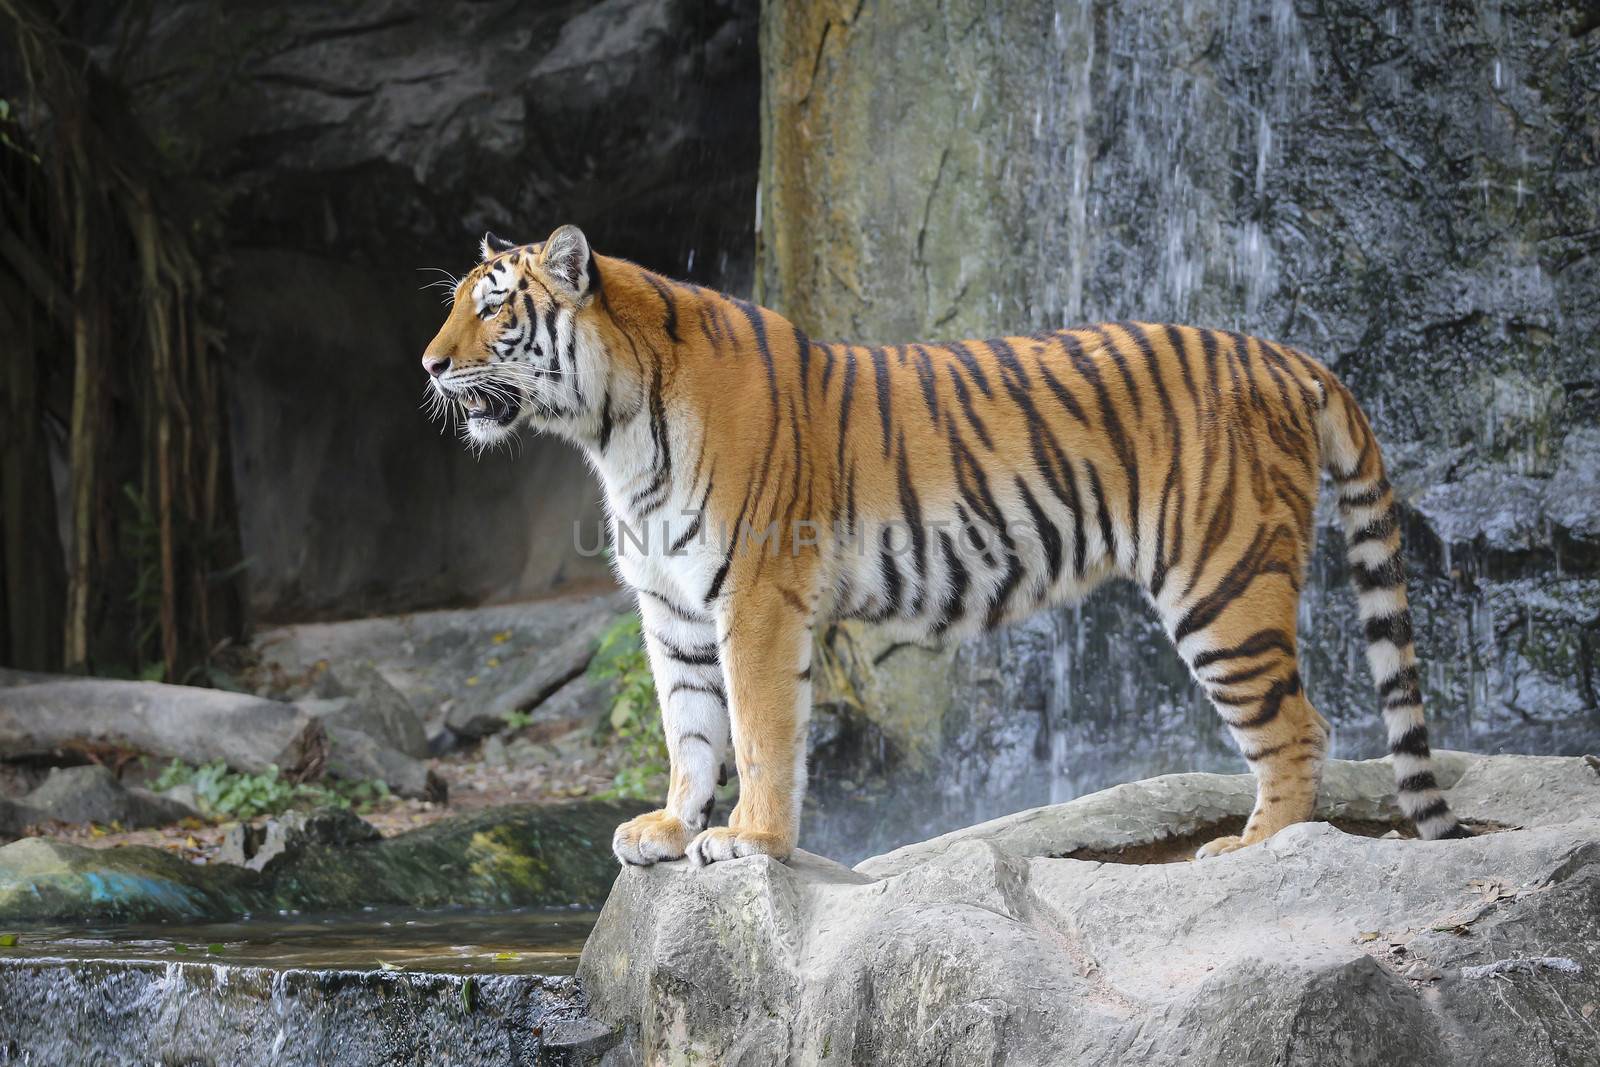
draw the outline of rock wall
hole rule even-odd
[[[149,5],[85,4],[85,34],[110,72],[131,87],[156,140],[216,196],[230,282],[223,293],[238,498],[254,608],[267,618],[351,615],[440,603],[511,599],[606,576],[604,562],[574,552],[573,520],[586,522],[584,545],[596,543],[599,496],[579,457],[563,444],[529,440],[519,455],[472,456],[421,416],[420,352],[442,319],[441,290],[418,287],[471,266],[483,231],[534,241],[565,221],[583,225],[596,247],[705,284],[748,292],[757,140],[754,0],[570,0],[536,5],[388,0],[351,7],[303,0],[265,6],[230,0],[172,0]]]
[[[1407,508],[1407,540],[1430,710],[1439,744],[1486,751],[1577,752],[1600,744],[1600,239],[1600,24],[1591,5],[1557,2],[1376,10],[1366,3],[1277,0],[1025,4],[836,2],[773,3],[764,5],[757,295],[817,337],[887,342],[1025,331],[1088,320],[1134,317],[1242,329],[1298,345],[1325,359],[1352,387],[1374,417]],[[806,834],[810,848],[852,857],[928,832],[1162,770],[1237,768],[1234,750],[1137,595],[1119,588],[1011,631],[938,654],[888,649],[865,633],[836,634],[844,679],[818,717],[824,756],[846,765],[819,778],[823,807]],[[1379,753],[1382,737],[1333,529],[1327,524],[1302,616],[1304,675],[1343,756]],[[858,782],[895,770],[929,775],[918,804],[872,805]]]

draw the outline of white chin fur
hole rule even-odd
[[[466,426],[467,437],[478,447],[489,447],[505,442],[515,436],[517,428],[524,418],[524,413],[520,413],[507,425],[501,425],[489,419],[468,419]]]

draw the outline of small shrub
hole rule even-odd
[[[668,771],[668,756],[653,678],[643,642],[640,621],[636,614],[618,619],[602,636],[589,668],[590,675],[599,680],[617,680],[618,694],[608,720],[610,731],[621,743],[626,765],[615,775],[613,787],[604,794],[609,797],[651,798],[660,796]]]
[[[291,808],[342,807],[365,813],[390,797],[386,782],[376,779],[355,781],[333,780],[317,783],[294,783],[283,777],[275,765],[260,773],[232,772],[221,759],[197,767],[174,758],[151,785],[159,791],[183,784],[192,784],[203,811],[211,815],[245,819],[260,815],[278,814]]]

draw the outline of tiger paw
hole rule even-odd
[[[1239,850],[1247,845],[1241,836],[1224,836],[1213,840],[1200,847],[1195,854],[1195,859],[1204,859]]]
[[[781,835],[746,829],[736,829],[730,826],[710,828],[699,834],[688,847],[688,856],[697,867],[725,860],[765,854],[780,860],[787,860],[792,850],[792,843]]]
[[[682,820],[664,810],[657,810],[639,816],[619,826],[613,836],[612,846],[615,856],[625,865],[640,866],[680,859],[685,855],[685,849],[694,834],[693,829]]]

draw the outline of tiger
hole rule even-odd
[[[665,806],[619,825],[611,844],[620,863],[641,866],[688,857],[697,866],[754,855],[789,860],[799,838],[817,630],[850,619],[893,627],[905,641],[952,642],[1081,597],[1111,577],[1137,582],[1195,681],[1216,708],[1256,779],[1254,806],[1241,832],[1203,843],[1198,859],[1231,853],[1312,817],[1331,732],[1308,698],[1297,665],[1297,607],[1314,539],[1314,508],[1324,470],[1331,476],[1396,779],[1398,806],[1424,840],[1470,836],[1445,800],[1431,765],[1394,494],[1369,419],[1334,373],[1299,349],[1233,331],[1125,321],[981,340],[891,345],[820,343],[775,311],[594,252],[580,228],[566,224],[532,245],[485,235],[479,263],[455,286],[453,307],[422,358],[433,400],[461,418],[465,440],[477,449],[504,445],[525,428],[555,434],[580,448],[603,488],[617,575],[635,594],[670,762]],[[740,788],[726,825],[712,825],[715,792],[730,748]]]

